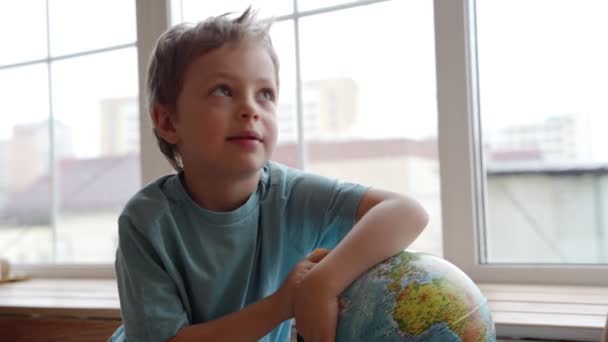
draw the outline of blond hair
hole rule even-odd
[[[154,50],[148,67],[146,88],[148,99],[148,109],[150,114],[156,104],[160,104],[175,112],[177,105],[177,100],[182,88],[185,73],[188,67],[195,59],[220,47],[227,43],[236,43],[246,40],[252,40],[260,43],[267,49],[275,68],[275,77],[278,85],[278,78],[279,63],[269,35],[270,22],[264,23],[256,21],[255,12],[248,8],[235,19],[228,18],[229,13],[215,17],[211,17],[195,25],[185,23],[174,26],[161,35]],[[160,137],[155,127],[153,131],[161,151],[176,171],[182,170],[183,166],[177,146],[168,142]]]

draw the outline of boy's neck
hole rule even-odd
[[[186,189],[193,200],[200,206],[208,210],[218,212],[226,212],[235,210],[244,204],[250,196],[257,188],[261,170],[248,177],[244,178],[211,177],[189,172],[184,168],[184,181]]]

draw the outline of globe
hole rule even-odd
[[[404,251],[373,267],[358,278],[339,297],[340,307],[336,337],[337,342],[374,341],[496,341],[495,328],[487,301],[479,289],[469,277],[454,265],[441,258],[428,254]]]

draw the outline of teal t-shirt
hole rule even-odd
[[[231,212],[213,212],[200,207],[191,199],[183,185],[181,174],[162,177],[139,191],[128,203],[119,218],[119,245],[116,257],[116,268],[122,315],[124,324],[110,340],[118,341],[165,341],[175,336],[180,328],[193,324],[210,321],[239,310],[275,292],[295,265],[317,247],[334,248],[355,224],[355,212],[366,188],[360,185],[338,181],[300,171],[269,161],[263,168],[257,189],[241,207]],[[261,340],[265,342],[289,342],[291,321],[285,321]]]

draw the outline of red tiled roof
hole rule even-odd
[[[435,140],[416,141],[418,140],[402,139],[366,140],[354,140],[334,142],[325,142],[321,141],[311,142],[307,144],[307,157],[310,162],[318,162],[340,160],[369,159],[389,157],[404,156],[416,157],[436,160],[438,157],[437,148],[437,144]],[[297,144],[293,143],[278,145],[273,154],[272,159],[293,167],[298,166],[298,151]]]
[[[89,159],[71,159],[63,160],[58,164],[59,212],[74,212],[92,210],[119,210],[140,187],[140,178],[139,157],[135,155],[120,157],[112,157]],[[5,207],[0,209],[0,220],[15,220],[27,224],[48,222],[51,208],[51,176],[46,173],[24,190],[9,197]]]
[[[59,209],[60,213],[99,210],[120,210],[128,200],[140,187],[140,163],[137,154],[123,157],[109,157],[90,159],[69,159],[60,161],[58,169],[59,197]],[[389,139],[385,140],[358,140],[338,142],[308,142],[308,161],[317,162],[337,160],[368,159],[401,156],[405,155],[433,159],[437,158],[436,143],[432,141],[417,141],[405,139]],[[51,179],[49,174],[42,176],[24,190],[9,197],[4,208],[0,207],[0,221],[12,220],[21,224],[46,224],[50,221],[51,199]],[[297,144],[279,144],[274,153],[272,159],[293,167],[298,166],[298,153]]]
[[[493,161],[540,161],[542,158],[542,152],[539,150],[503,150],[501,151],[492,151],[490,154],[490,159]]]

